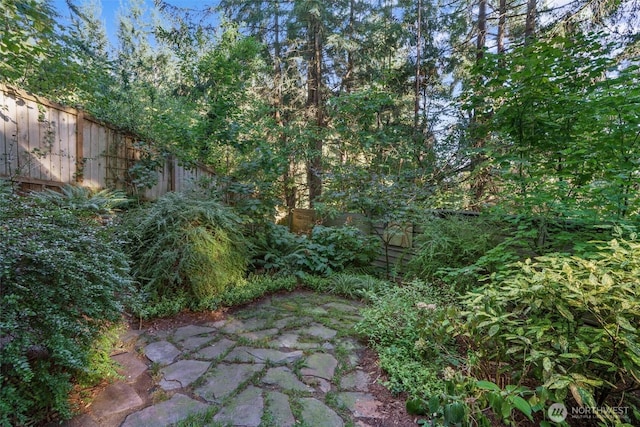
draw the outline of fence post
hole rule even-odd
[[[81,184],[84,179],[84,163],[85,165],[84,156],[84,112],[81,110],[77,110],[76,121],[76,164],[75,179],[76,183]]]
[[[176,175],[175,160],[176,162],[174,155],[169,155],[167,158],[168,165],[169,181],[169,186],[168,190],[171,191],[175,191],[176,189]]]

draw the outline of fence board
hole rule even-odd
[[[9,170],[11,174],[18,173],[19,169],[18,149],[17,138],[17,126],[15,98],[9,95],[5,98],[7,109],[7,114],[9,118],[9,121],[5,123],[5,129],[8,142],[9,164]]]
[[[62,168],[62,163],[63,161],[61,153],[62,147],[62,143],[60,137],[60,123],[58,110],[51,108],[48,111],[49,117],[48,117],[50,129],[52,133],[50,137],[50,149],[47,157],[50,161],[51,169],[51,174],[54,178],[54,180],[61,182],[65,182],[63,177]],[[46,164],[45,160],[44,164]]]
[[[28,130],[29,122],[28,109],[27,109],[24,101],[19,98],[12,98],[13,102],[15,106],[17,119],[16,122],[17,157],[18,169],[29,175],[31,175],[33,163],[31,158],[30,151]]]
[[[39,143],[34,142],[40,140],[40,125],[38,121],[39,115],[38,106],[34,101],[27,100],[21,103],[20,99],[16,99],[16,108],[18,132],[18,140],[21,144],[19,150],[18,161],[21,166],[21,170],[26,171],[35,179],[50,179],[47,175],[42,173],[42,168],[43,156],[38,154],[44,154],[45,147],[41,148]]]
[[[7,148],[8,148],[7,139],[5,133],[5,122],[8,121],[8,116],[6,115],[5,100],[4,102],[5,96],[4,91],[0,91],[0,176],[5,175],[9,175],[8,169],[9,163]]]
[[[74,183],[74,176],[76,168],[75,161],[75,134],[70,133],[75,121],[75,116],[72,120],[70,115],[63,111],[58,111],[59,120],[58,123],[58,134],[60,145],[60,171],[63,182]]]
[[[117,188],[126,190],[130,194],[139,191],[132,185],[130,174],[131,167],[142,157],[136,143],[136,137],[118,130],[87,115],[82,111],[67,107],[16,89],[0,85],[0,177],[5,177],[22,184],[23,188],[38,189],[45,187],[79,183],[90,188]],[[158,180],[152,188],[142,192],[147,198],[155,199],[169,191],[182,190],[190,187],[192,182],[202,176],[213,176],[211,172],[201,167],[190,169],[179,165],[173,157],[169,157],[158,174]]]

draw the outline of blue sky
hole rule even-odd
[[[128,0],[100,0],[102,8],[102,18],[107,30],[107,34],[112,46],[115,46],[119,10],[128,4]],[[170,0],[168,1],[172,6],[200,9],[217,4],[218,0]],[[70,15],[66,0],[53,0],[53,5],[60,15],[64,23],[67,23]],[[150,9],[153,7],[153,0],[144,0]],[[73,0],[74,4],[79,5],[83,4],[86,0]]]

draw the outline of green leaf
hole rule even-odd
[[[500,387],[494,383],[490,381],[482,380],[476,382],[476,386],[481,389],[499,392],[501,391]]]
[[[488,332],[488,336],[491,337],[493,337],[499,330],[499,325],[495,324],[491,326]]]
[[[465,407],[462,403],[458,402],[447,404],[444,408],[444,420],[449,423],[454,424],[463,423],[465,416]]]
[[[513,405],[513,406],[527,416],[528,419],[532,420],[532,411],[531,406],[526,400],[519,396],[511,396],[509,400]]]
[[[616,316],[616,320],[618,325],[622,328],[628,331],[632,332],[636,332],[637,330],[627,319],[621,316]]]
[[[563,305],[559,303],[556,307],[558,311],[563,317],[571,322],[575,321],[574,320],[574,317],[572,313]]]

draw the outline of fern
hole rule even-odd
[[[203,301],[214,297],[228,287],[243,280],[247,264],[246,250],[243,237],[240,232],[240,219],[227,207],[214,200],[199,200],[188,194],[169,193],[156,202],[129,213],[126,223],[130,231],[129,251],[134,263],[133,271],[150,303],[158,303],[164,299],[186,294],[192,306],[196,306]]]
[[[58,191],[47,189],[32,194],[33,198],[45,206],[52,205],[57,207],[90,212],[100,214],[112,214],[116,208],[126,205],[130,201],[124,192],[120,190],[114,190],[108,189],[96,190],[84,187],[69,185],[65,185]]]

